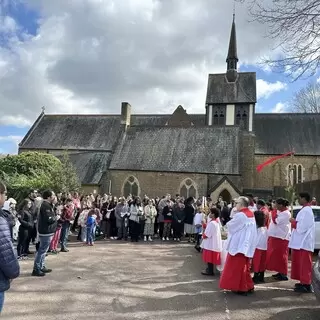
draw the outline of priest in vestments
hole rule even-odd
[[[250,204],[248,197],[241,197],[236,200],[237,212],[232,219],[227,224],[228,235],[227,250],[228,253],[226,261],[220,280],[220,289],[230,290],[241,295],[245,295],[254,291],[254,284],[250,274],[250,259],[252,259],[255,251],[257,239],[257,231],[254,213],[248,208]]]
[[[272,217],[270,225],[268,230],[268,234],[267,263],[267,270],[278,272],[272,277],[279,281],[287,281],[288,279],[287,275],[288,271],[288,260],[289,250],[288,246],[289,240],[291,233],[291,225],[290,220],[291,214],[288,208],[289,204],[288,200],[282,198],[276,199],[276,209],[278,210],[272,212]]]
[[[314,292],[311,285],[312,269],[312,254],[314,250],[315,236],[315,224],[314,215],[311,207],[310,206],[311,196],[307,193],[303,192],[299,194],[299,202],[303,207],[298,213],[295,219],[291,218],[292,234],[289,243],[289,248],[291,248],[291,278],[300,282],[295,285],[294,291],[302,293],[309,293]]]

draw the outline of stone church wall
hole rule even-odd
[[[146,193],[150,197],[154,197],[158,196],[161,197],[167,193],[169,193],[173,196],[180,193],[180,188],[188,178],[190,179],[197,191],[197,196],[204,196],[207,192],[207,174],[201,174],[176,173],[170,172],[154,172],[132,171],[122,171],[110,170],[109,173],[112,185],[111,190],[113,195],[119,196],[123,194],[123,187],[125,183],[130,177],[134,177],[138,183],[139,189],[139,196],[143,197]]]
[[[302,166],[302,182],[320,179],[320,157],[314,156],[295,156],[292,158],[290,157],[278,160],[275,164],[272,164],[266,167],[259,173],[254,169],[254,188],[267,189],[271,189],[275,186],[287,186],[287,181],[288,168],[289,164],[296,164]],[[274,156],[265,156],[255,155],[255,167],[259,164],[264,162]]]

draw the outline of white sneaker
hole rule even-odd
[[[110,240],[114,240],[114,237],[110,237]]]
[[[147,237],[145,235],[144,237],[144,241],[146,242],[147,241]]]
[[[149,238],[150,243],[151,242],[153,241],[153,240],[151,236]]]
[[[165,241],[165,238],[163,236],[162,240]]]
[[[172,240],[176,241],[178,239],[175,238]]]
[[[167,236],[166,240],[169,241],[169,238]]]
[[[182,240],[179,238],[176,240],[179,242]]]

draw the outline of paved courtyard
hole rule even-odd
[[[22,272],[21,277],[13,282],[11,290],[6,294],[5,309],[1,319],[22,320],[49,320],[58,319],[62,320],[103,319],[117,320],[124,319],[149,319],[210,320],[214,319],[223,320],[261,320],[265,319],[276,320],[291,320],[295,319],[312,320],[320,319],[320,306],[312,295],[300,295],[291,291],[292,282],[281,283],[273,282],[257,286],[255,295],[246,297],[236,296],[231,293],[224,293],[219,290],[217,279],[201,276],[200,272],[203,267],[200,256],[191,245],[185,244],[137,243],[121,243],[116,242],[98,242],[94,248],[84,247],[74,243],[70,244],[70,252],[47,257],[48,267],[55,269],[52,273],[43,278],[34,278],[30,276],[32,261],[21,261]]]

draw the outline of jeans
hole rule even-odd
[[[87,235],[86,243],[88,244],[92,244],[94,241],[94,234],[96,227],[95,225],[90,225],[92,226],[87,225],[86,227]]]
[[[1,313],[3,308],[4,302],[5,292],[0,292],[0,313]]]
[[[64,221],[66,222],[63,222],[62,226],[60,239],[61,245],[61,249],[66,249],[69,234],[70,226],[70,222],[68,221]]]
[[[34,263],[34,270],[37,271],[41,271],[45,266],[45,256],[48,250],[53,236],[49,235],[51,236],[39,236],[39,240],[40,242],[38,251],[36,253]]]

